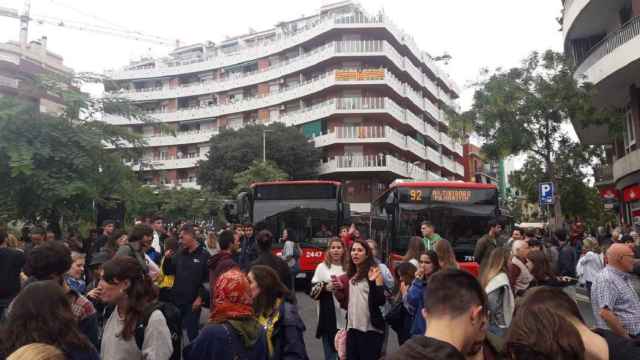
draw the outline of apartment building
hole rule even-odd
[[[32,103],[39,108],[41,112],[57,114],[63,111],[63,99],[54,94],[43,91],[35,86],[38,77],[59,75],[69,77],[73,74],[73,70],[63,65],[63,58],[47,49],[47,37],[26,43],[26,38],[18,42],[11,41],[6,43],[0,43],[0,96],[12,96]]]
[[[640,79],[640,10],[640,0],[563,0],[563,33],[565,45],[565,52],[575,63],[575,78],[593,83],[598,91],[596,104],[620,109],[624,114],[624,132],[622,136],[613,136],[607,126],[587,126],[578,119],[571,119],[575,129],[582,143],[606,146],[608,162],[596,170],[596,182],[608,208],[613,208],[612,201],[618,201],[621,218],[625,223],[640,223],[640,143],[637,138],[640,133],[640,90],[638,86]]]
[[[143,172],[147,184],[171,186],[196,187],[196,163],[208,153],[208,140],[222,128],[240,128],[248,124],[278,122],[297,127],[323,151],[323,159],[319,166],[321,177],[346,182],[348,199],[356,210],[368,211],[368,204],[392,181],[399,178],[425,180],[461,180],[464,175],[462,146],[448,135],[448,122],[444,109],[457,110],[458,87],[428,54],[420,49],[411,37],[400,29],[384,13],[368,14],[358,3],[344,1],[324,6],[314,15],[277,24],[274,28],[227,39],[219,43],[207,42],[177,48],[166,57],[141,60],[107,74],[115,81],[105,90],[125,96],[139,104],[157,120],[175,131],[176,137],[162,132],[159,127],[112,116],[105,117],[108,122],[125,126],[147,137],[148,145],[142,161],[134,167]]]
[[[493,161],[486,158],[481,152],[481,148],[469,142],[463,144],[464,176],[464,181],[491,184],[498,184],[498,161]]]

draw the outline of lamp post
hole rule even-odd
[[[263,130],[262,149],[263,155],[263,159],[262,160],[264,164],[266,161],[266,133],[269,132],[273,132],[273,130],[265,130],[267,129]]]

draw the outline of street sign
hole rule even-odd
[[[554,199],[555,191],[554,184],[550,182],[545,182],[547,183],[540,183],[539,186],[539,201],[541,205],[547,205],[552,204],[554,203]]]

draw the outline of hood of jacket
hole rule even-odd
[[[210,270],[214,270],[219,266],[217,265],[221,264],[226,261],[233,261],[232,256],[232,254],[228,251],[220,251],[220,252],[216,254],[209,258],[208,263],[208,267]]]
[[[253,317],[247,317],[245,318],[240,318],[227,320],[227,322],[233,329],[236,334],[240,337],[245,348],[252,348],[256,343],[260,337],[263,333],[263,329],[257,320]]]
[[[465,360],[463,354],[450,344],[433,338],[422,336],[416,336],[406,342],[394,353],[387,358],[390,360]]]

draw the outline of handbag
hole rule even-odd
[[[322,293],[327,283],[325,282],[317,282],[319,283],[315,283],[311,289],[309,294],[311,298],[315,300],[319,300]]]
[[[393,329],[397,331],[396,329],[400,329],[404,326],[406,317],[408,314],[401,299],[392,304],[392,306],[389,310],[384,316],[385,322]]]

